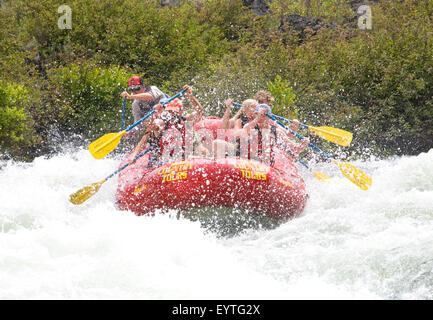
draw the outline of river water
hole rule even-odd
[[[132,212],[118,211],[114,205],[116,178],[109,179],[94,196],[81,205],[75,206],[68,201],[69,195],[91,182],[98,182],[115,170],[119,162],[116,158],[96,160],[84,149],[76,149],[48,158],[37,158],[32,163],[6,162],[0,164],[0,299],[387,299],[433,299],[433,149],[417,156],[351,163],[372,176],[373,184],[369,191],[362,191],[343,176],[335,164],[309,164],[333,177],[329,184],[317,180],[307,171],[300,167],[300,171],[305,178],[310,197],[303,215],[273,228],[246,229],[234,235],[224,236],[205,228],[202,223],[173,214],[137,217]]]

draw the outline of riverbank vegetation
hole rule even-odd
[[[306,1],[275,0],[270,3],[266,14],[258,15],[242,1],[208,0],[178,2],[176,6],[164,6],[157,0],[70,0],[66,2],[53,0],[2,0],[0,10],[0,150],[2,157],[26,160],[55,152],[61,142],[78,136],[84,144],[106,133],[119,131],[122,105],[119,95],[126,87],[129,76],[139,74],[150,84],[156,85],[173,95],[185,84],[191,84],[209,115],[223,115],[225,98],[231,97],[240,102],[262,89],[270,90],[275,96],[274,112],[285,117],[295,116],[304,123],[337,127],[354,133],[354,140],[346,154],[356,157],[373,154],[381,156],[421,153],[433,148],[433,1],[427,0],[375,1],[371,4],[372,29],[361,29],[358,25],[359,15],[352,4],[340,0]],[[71,8],[71,28],[59,29],[59,21],[64,13],[57,10],[63,3]],[[336,149],[322,140],[313,138],[314,143],[332,153]],[[132,125],[132,117],[128,114],[127,122]]]

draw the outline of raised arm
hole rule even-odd
[[[299,127],[299,121],[297,119],[293,119],[293,120],[290,125],[290,129],[294,132],[296,133]],[[287,131],[285,131],[287,136],[290,138],[294,138],[295,136],[291,132]]]
[[[232,128],[232,126],[231,124],[235,122],[231,119],[230,120],[230,116],[233,100],[234,99],[227,99],[225,102],[226,106],[226,110],[223,116],[221,125],[221,129],[228,129]]]
[[[197,122],[201,120],[203,116],[204,111],[202,106],[195,96],[194,98],[192,92],[192,88],[188,85],[186,85],[182,88],[185,90],[186,94],[192,105],[194,110],[194,112],[186,117],[186,120],[189,121]]]
[[[267,111],[266,109],[260,109],[255,115],[254,119],[244,126],[244,128],[248,135],[250,135],[251,130],[255,128],[255,127],[260,121],[261,123],[267,121],[267,119],[265,115]]]

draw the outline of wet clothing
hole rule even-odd
[[[144,93],[149,93],[153,96],[153,100],[146,101],[138,100],[134,100],[132,104],[132,111],[134,119],[134,123],[136,122],[153,110],[153,106],[159,103],[160,99],[165,97],[170,97],[155,86],[146,86]],[[138,130],[134,130],[134,132],[140,132],[144,126],[143,122],[137,126]]]
[[[148,168],[151,168],[155,166],[158,161],[161,157],[161,140],[163,132],[161,132],[157,137],[153,131],[149,133],[148,143],[152,149],[150,152],[150,155],[148,163]]]
[[[251,120],[250,118],[243,115],[240,118],[242,126],[242,128],[250,122]],[[240,157],[240,142],[241,144],[240,138],[237,138],[236,141],[236,145],[235,152],[237,157]]]
[[[272,167],[275,163],[274,148],[277,142],[277,129],[275,125],[271,125],[270,128],[270,134],[271,134],[269,146],[270,150],[268,150],[270,155],[269,163]],[[262,161],[266,160],[264,161],[268,160],[263,158],[268,154],[266,153],[264,149],[263,136],[261,131],[258,125],[256,125],[254,129],[258,131],[258,148],[257,152],[259,159],[257,159]]]
[[[173,144],[173,141],[169,138],[176,139],[181,135],[182,160],[185,160],[185,124],[186,118],[178,115],[170,111],[165,111],[160,115],[159,119],[163,120],[165,124],[165,127],[159,135],[155,136],[154,132],[151,132],[147,142],[153,147],[149,160],[148,165],[149,169],[150,168],[155,166],[161,159],[163,155],[171,157],[177,156],[179,154],[175,154],[175,148],[170,150],[170,154],[166,155],[164,153],[164,148],[166,148]],[[178,133],[168,138],[170,129],[175,129]]]
[[[273,166],[275,162],[274,153],[274,148],[277,142],[277,129],[275,125],[270,125],[270,130],[271,138],[269,146],[270,150],[265,150],[264,149],[263,135],[261,130],[258,124],[257,124],[254,129],[257,130],[258,135],[257,136],[257,157],[253,157],[251,153],[252,141],[248,141],[247,144],[248,152],[248,156],[247,154],[248,159],[253,159],[264,162],[269,162],[263,157],[270,153],[269,165]],[[236,141],[236,156],[239,157],[241,156],[241,141],[239,137]],[[269,151],[265,153],[264,151]]]
[[[252,119],[249,118],[245,116],[241,116],[240,119],[242,124],[242,128],[252,120]]]

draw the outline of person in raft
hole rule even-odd
[[[255,107],[259,104],[257,100],[253,99],[248,99],[243,101],[241,107],[237,113],[231,118],[230,117],[231,110],[233,106],[233,99],[228,99],[225,101],[226,107],[225,113],[222,118],[221,129],[242,129],[247,123],[253,119]]]
[[[273,103],[275,99],[274,98],[269,91],[263,90],[261,90],[256,93],[254,97],[258,102],[258,104],[264,104],[269,105],[272,109],[272,103]],[[290,125],[290,129],[294,132],[296,133],[299,127],[299,122],[297,119],[293,119]],[[289,132],[288,135],[289,136],[293,138],[294,138],[294,135]]]
[[[142,151],[147,144],[152,147],[148,164],[149,169],[155,166],[161,161],[185,160],[185,147],[186,121],[192,125],[203,119],[203,107],[197,99],[192,93],[192,88],[187,84],[183,88],[194,109],[193,113],[183,116],[183,101],[177,98],[166,104],[164,108],[163,104],[167,98],[163,98],[153,107],[156,111],[156,117],[149,124],[145,133],[129,158],[128,162],[132,164],[134,158]]]
[[[253,99],[248,99],[242,102],[241,107],[237,113],[230,119],[229,118],[233,104],[233,100],[231,99],[226,100],[226,110],[222,119],[221,129],[241,129],[253,119],[255,115],[255,109],[257,105],[262,104],[266,104],[270,106],[274,99],[272,95],[268,91],[262,90],[256,93]]]
[[[253,119],[255,107],[259,104],[255,99],[248,99],[242,102],[241,108],[231,119],[230,116],[231,110],[233,106],[233,99],[228,99],[225,101],[226,109],[221,122],[220,129],[225,130],[225,137],[219,137],[213,141],[213,154],[215,159],[223,157],[239,155],[240,154],[236,154],[236,146],[240,144],[240,137],[242,134],[242,129],[247,123]]]
[[[240,157],[240,149],[242,130],[246,125],[254,119],[256,114],[255,111],[256,107],[260,104],[264,104],[269,106],[274,101],[274,97],[268,91],[260,90],[255,94],[254,99],[248,99],[243,102],[239,111],[231,118],[230,117],[231,110],[233,106],[233,99],[226,99],[226,110],[222,118],[221,129],[235,129],[231,132],[232,142],[225,141],[217,138],[213,143],[214,153],[217,157],[221,157],[221,155],[226,155],[231,154],[235,149],[236,156]],[[290,128],[293,132],[297,132],[299,125],[299,121],[295,119],[291,123]],[[294,135],[287,131],[286,136],[294,139]],[[272,131],[276,131],[276,126],[273,124],[271,125]]]
[[[274,152],[277,142],[286,146],[290,151],[289,155],[292,159],[296,159],[299,155],[309,144],[309,138],[304,138],[300,144],[293,142],[293,134],[279,127],[276,127],[273,121],[265,115],[268,114],[272,114],[271,107],[266,104],[260,104],[256,106],[254,119],[244,126],[244,132],[247,138],[248,136],[248,142],[243,145],[247,147],[240,150],[241,155],[248,156],[248,158],[255,159],[266,163],[272,166],[275,164],[274,156]]]
[[[120,96],[129,100],[133,100],[132,107],[132,111],[134,119],[134,123],[136,122],[149,113],[156,104],[158,104],[161,99],[169,96],[161,91],[158,87],[145,84],[143,78],[138,76],[134,76],[129,79],[127,89],[133,93],[129,94],[127,91],[123,91]],[[124,137],[132,136],[137,137],[143,131],[145,127],[155,119],[155,117],[147,119],[144,121],[130,132],[125,133]]]
[[[221,129],[241,129],[249,122],[254,118],[255,109],[257,105],[261,104],[265,104],[270,105],[274,100],[273,96],[267,91],[261,90],[256,93],[253,99],[248,99],[242,102],[241,107],[237,113],[231,118],[230,117],[231,110],[233,106],[233,99],[228,99],[225,101],[226,105],[226,110],[223,116],[222,120]]]

